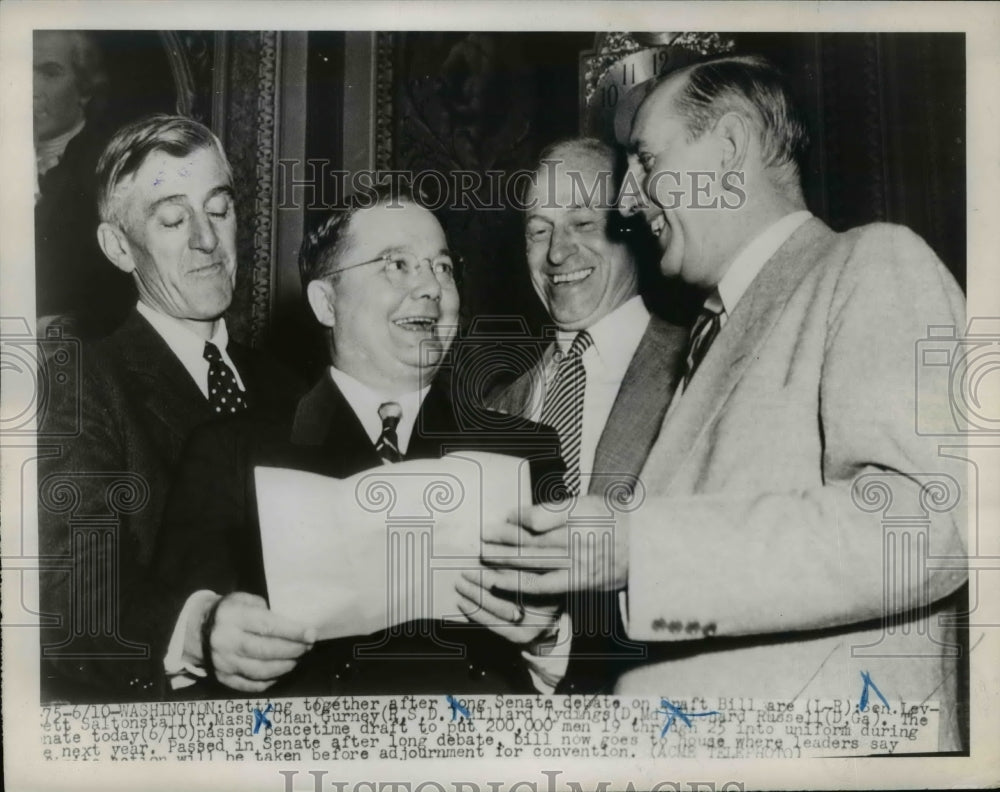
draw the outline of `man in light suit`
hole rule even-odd
[[[931,325],[964,327],[964,296],[925,242],[903,227],[879,224],[836,234],[806,211],[796,161],[805,144],[805,130],[780,73],[764,59],[733,56],[679,70],[650,87],[630,127],[630,173],[619,200],[623,212],[642,211],[662,248],[661,269],[705,289],[704,313],[693,329],[683,378],[640,476],[647,498],[616,521],[613,546],[589,559],[572,553],[569,574],[543,559],[524,558],[517,566],[539,570],[522,578],[520,589],[545,594],[573,589],[624,590],[628,637],[647,642],[648,656],[620,674],[614,689],[620,693],[703,697],[711,704],[728,695],[787,701],[804,698],[851,700],[862,707],[882,696],[895,710],[904,702],[936,702],[940,709],[938,749],[960,748],[956,593],[965,579],[964,465],[914,430],[917,406],[947,419],[949,397],[915,375],[916,349]],[[521,521],[492,527],[496,543],[566,548],[587,535],[587,526],[540,507]],[[483,584],[516,589],[515,572],[497,569]],[[570,513],[576,517],[601,513],[605,506],[583,497]],[[857,753],[876,753],[885,749],[865,739]]]
[[[688,331],[650,314],[639,295],[637,263],[628,225],[614,209],[616,155],[610,146],[593,138],[561,140],[542,151],[526,199],[526,254],[533,285],[558,331],[557,340],[545,349],[540,362],[491,400],[490,407],[547,423],[558,397],[558,378],[568,376],[563,361],[574,355],[574,340],[586,337],[587,347],[580,356],[585,376],[573,398],[575,415],[563,425],[563,454],[569,470],[568,490],[602,496],[607,492],[631,490],[657,434],[680,373]],[[623,645],[624,634],[614,616],[613,598],[599,597],[574,606],[571,667],[565,668],[570,641],[560,639],[544,675],[553,685],[567,671],[562,688],[568,692],[598,691],[614,678],[613,664],[631,649]],[[568,639],[569,620],[563,617],[558,637]]]
[[[351,207],[334,214],[304,242],[299,268],[312,312],[326,332],[332,364],[296,408],[233,418],[197,431],[186,451],[166,511],[157,560],[171,614],[161,633],[164,668],[183,695],[222,695],[269,690],[272,695],[531,692],[533,686],[516,646],[475,625],[414,621],[375,634],[316,641],[314,631],[269,607],[257,507],[255,467],[262,466],[289,468],[339,478],[401,460],[434,459],[459,450],[491,451],[527,459],[534,484],[563,474],[554,431],[451,399],[464,389],[437,376],[457,330],[459,300],[455,264],[439,222],[412,196],[378,188],[374,199],[359,197]],[[500,619],[525,619],[517,604],[486,593],[482,603],[464,599],[458,608],[474,613],[485,606]],[[329,530],[349,533],[357,527],[331,514]],[[358,652],[361,645],[380,645],[378,654]]]
[[[150,653],[150,632],[156,625],[161,598],[150,582],[150,571],[169,481],[185,439],[197,425],[248,406],[267,410],[294,401],[300,391],[294,378],[280,367],[229,340],[223,313],[231,303],[236,269],[236,223],[230,166],[218,139],[204,125],[180,116],[149,116],[123,128],[111,139],[100,160],[97,173],[100,217],[98,240],[110,264],[133,277],[140,299],[122,325],[110,336],[81,348],[81,379],[55,384],[39,431],[41,448],[49,437],[60,438],[59,448],[46,448],[39,463],[39,537],[44,566],[40,574],[42,700],[112,701],[160,698],[161,662]]]

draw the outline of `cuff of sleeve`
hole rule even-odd
[[[219,595],[209,590],[200,590],[191,595],[184,604],[173,631],[164,660],[164,668],[172,689],[180,689],[194,684],[198,679],[206,677],[206,672],[197,659],[190,656],[185,650],[185,643],[189,621],[197,614],[204,611]]]
[[[544,644],[551,649],[544,654],[529,650],[522,651],[522,656],[527,665],[530,676],[537,691],[547,695],[553,694],[558,684],[566,674],[569,658],[569,651],[572,638],[572,624],[568,613],[562,612],[556,626],[553,643],[551,638]]]

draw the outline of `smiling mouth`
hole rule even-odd
[[[550,275],[551,282],[556,285],[577,283],[587,278],[594,272],[594,268],[587,268],[568,273],[558,273]]]
[[[190,274],[201,275],[210,274],[218,270],[225,270],[225,262],[221,261],[216,262],[212,262],[203,266],[190,270]]]
[[[412,316],[393,320],[393,324],[409,332],[419,333],[422,332],[433,332],[437,325],[437,319],[430,317]]]

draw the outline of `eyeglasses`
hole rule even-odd
[[[444,283],[455,283],[457,265],[461,265],[461,258],[451,254],[441,254],[433,258],[420,258],[408,252],[394,252],[384,254],[376,258],[333,270],[330,274],[333,275],[360,267],[378,263],[383,264],[383,272],[391,284],[400,286],[412,283],[418,276],[426,263],[439,282]]]

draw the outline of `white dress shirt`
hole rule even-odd
[[[398,441],[398,449],[402,455],[406,453],[418,413],[431,386],[398,396],[390,396],[379,392],[339,369],[331,366],[329,372],[332,379],[358,418],[372,442],[374,447],[382,432],[382,420],[377,413],[380,405],[386,402],[394,402],[400,405],[402,413],[396,429]]]
[[[176,318],[165,315],[139,301],[136,306],[138,311],[154,328],[189,373],[204,396],[208,399],[208,376],[210,364],[204,357],[205,340],[196,334]],[[241,390],[246,390],[240,374],[228,353],[228,333],[225,320],[221,318],[216,321],[215,331],[209,341],[219,349],[222,360],[233,373]]]
[[[650,321],[650,315],[640,296],[634,296],[586,329],[594,343],[583,353],[582,360],[586,374],[580,456],[581,492],[586,493],[593,470],[596,450],[627,370]],[[572,627],[569,614],[563,611],[556,625],[555,640],[558,653],[540,655],[526,651],[522,652],[535,688],[550,695],[565,674],[568,664]],[[532,397],[531,420],[540,420],[549,383],[556,373],[559,362],[556,355],[552,355],[545,367],[543,381],[539,382]],[[556,341],[559,351],[566,355],[578,331],[559,330]]]
[[[650,315],[639,295],[626,301],[587,329],[593,343],[583,354],[582,360],[586,374],[580,456],[581,492],[587,492],[589,478],[592,474],[596,450],[629,364],[649,324]],[[536,385],[537,391],[532,398],[531,420],[540,421],[546,391],[558,368],[558,356],[552,355],[545,367],[543,380]],[[578,331],[561,331],[557,333],[556,343],[559,351],[566,355]]]

